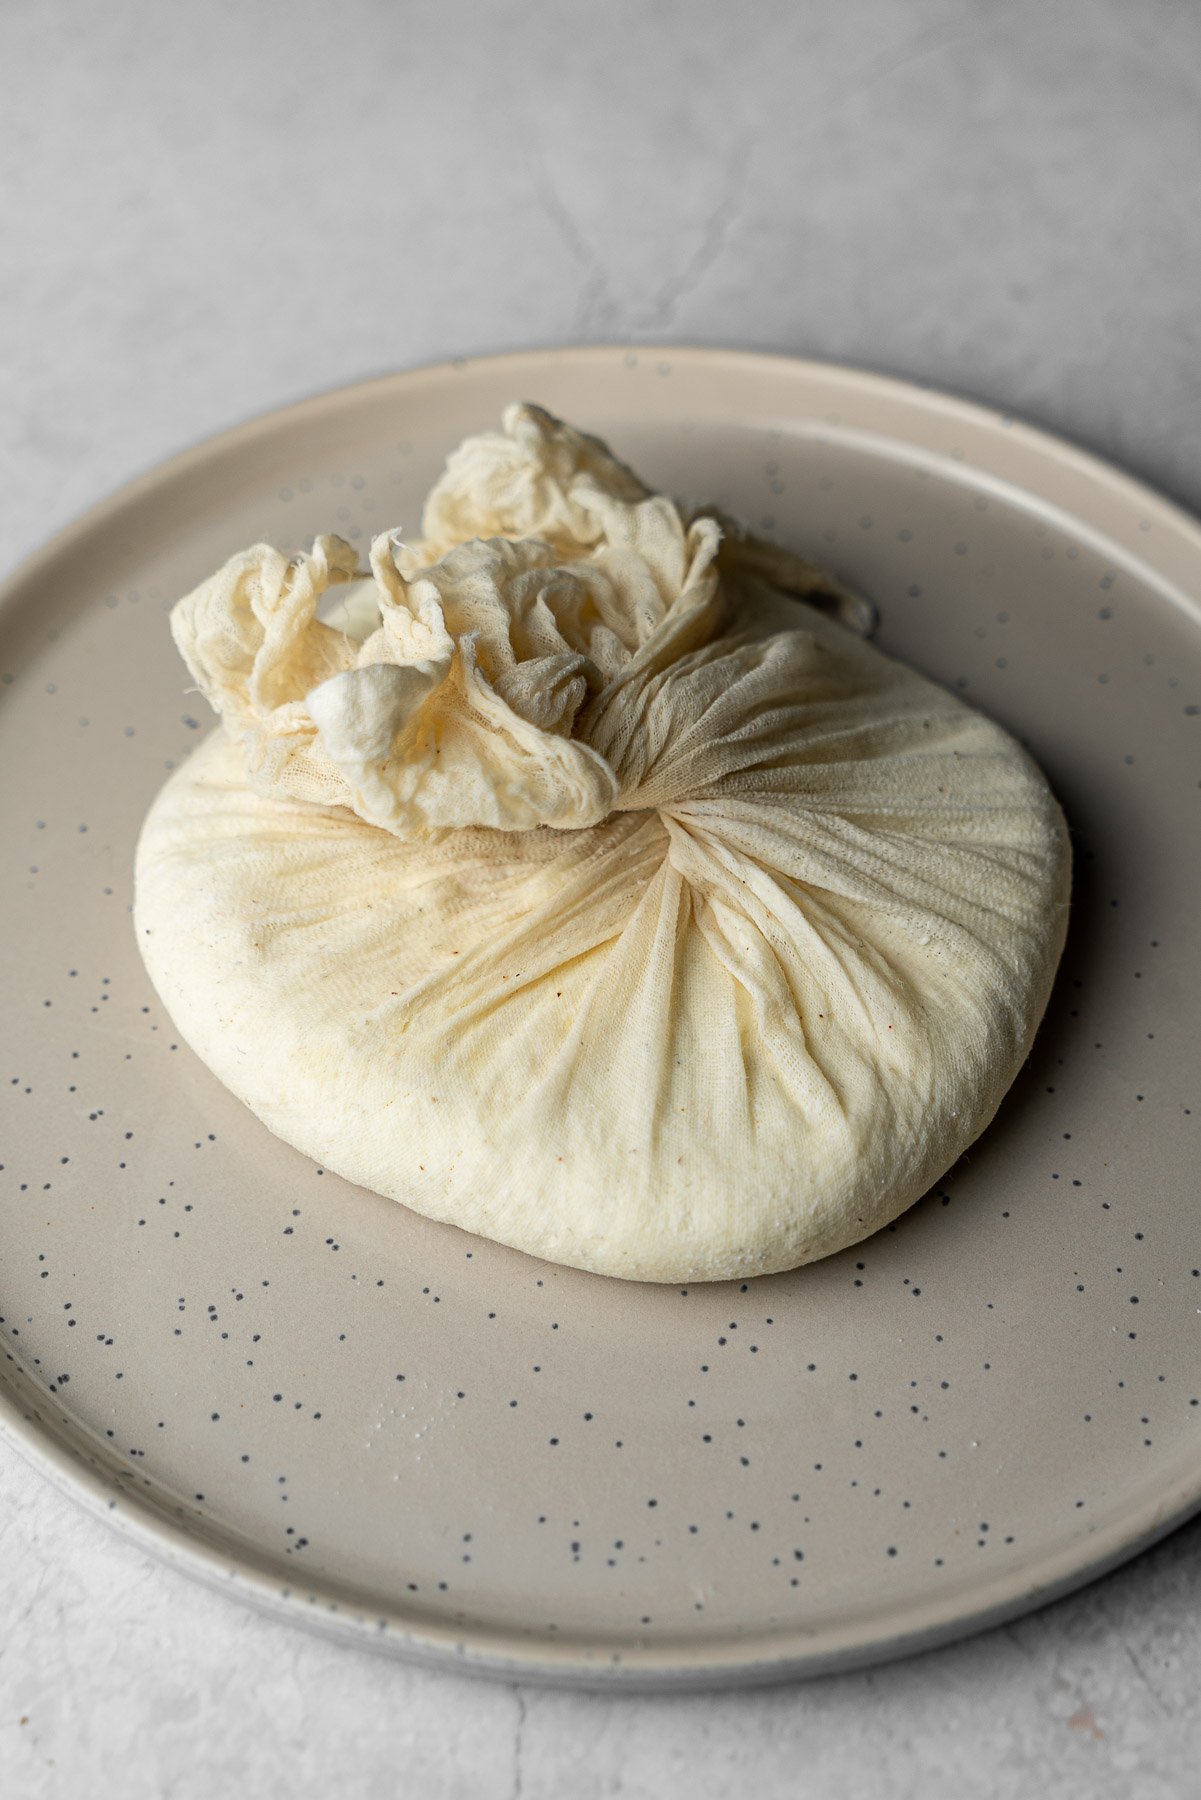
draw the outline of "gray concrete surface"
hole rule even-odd
[[[608,0],[592,5],[340,0],[335,4],[0,3],[0,358],[0,563],[7,565],[128,475],[218,427],[322,387],[443,355],[596,339],[724,343],[837,357],[959,389],[1063,431],[1201,510],[1201,10],[1190,0],[863,0],[844,5],[778,0]],[[790,1796],[1175,1800],[1201,1794],[1201,1524],[1054,1609],[966,1644],[872,1672],[761,1694],[641,1701],[495,1686],[395,1666],[267,1622],[169,1572],[104,1531],[8,1453],[0,1454],[0,1792],[9,1797],[393,1796]]]

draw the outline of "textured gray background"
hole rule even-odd
[[[980,397],[1069,434],[1201,510],[1201,9],[1191,0],[828,0],[596,0],[586,5],[328,0],[319,5],[0,3],[0,347],[7,391],[0,417],[0,563],[7,565],[124,478],[212,430],[327,385],[450,354],[599,339],[735,344],[843,358]],[[972,1643],[865,1674],[760,1695],[630,1700],[488,1685],[394,1666],[264,1621],[170,1573],[103,1530],[7,1453],[0,1455],[0,1791],[7,1797],[391,1796],[708,1796],[1143,1797],[1201,1796],[1201,1525],[1075,1598]]]

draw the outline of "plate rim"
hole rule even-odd
[[[364,1609],[333,1584],[282,1587],[250,1553],[223,1548],[168,1518],[70,1446],[62,1434],[21,1401],[22,1381],[43,1394],[19,1358],[10,1356],[17,1379],[0,1374],[0,1439],[70,1499],[157,1558],[282,1620],[429,1666],[466,1668],[489,1676],[579,1687],[688,1690],[785,1681],[879,1663],[961,1639],[1058,1600],[1134,1558],[1201,1511],[1201,1463],[1151,1500],[1021,1569],[1016,1589],[1012,1574],[972,1588],[981,1601],[967,1608],[954,1603],[959,1587],[938,1598],[894,1603],[891,1611],[919,1621],[899,1630],[887,1612],[865,1613],[833,1627],[765,1628],[692,1646],[627,1638],[617,1647],[584,1637],[525,1636],[509,1627],[444,1623],[395,1607]],[[157,462],[68,520],[0,580],[0,615],[30,582],[83,539],[159,489],[334,404],[349,406],[390,387],[439,382],[478,370],[492,374],[637,355],[694,368],[714,363],[789,380],[821,379],[959,421],[989,436],[1002,430],[1042,459],[1069,465],[1093,484],[1137,504],[1140,512],[1177,532],[1201,562],[1201,521],[1173,499],[1071,439],[935,385],[833,360],[719,346],[638,343],[555,346],[436,360],[327,388],[244,419]],[[1194,621],[1201,624],[1201,600],[1188,596]],[[84,1443],[88,1437],[64,1415],[63,1425]]]
[[[389,1655],[410,1664],[444,1671],[451,1666],[493,1679],[579,1689],[687,1692],[781,1684],[859,1669],[945,1647],[1063,1599],[1142,1554],[1201,1511],[1201,1471],[1177,1485],[1181,1491],[1169,1507],[1161,1495],[1135,1539],[1116,1524],[1080,1541],[1097,1547],[1082,1563],[1066,1552],[1044,1558],[1033,1584],[990,1601],[969,1613],[940,1613],[936,1604],[928,1621],[883,1637],[870,1624],[879,1614],[862,1615],[868,1626],[845,1630],[841,1644],[805,1648],[796,1641],[817,1635],[797,1628],[774,1635],[796,1647],[763,1654],[765,1635],[718,1639],[693,1649],[671,1643],[626,1642],[617,1654],[583,1638],[526,1637],[509,1629],[480,1625],[460,1628],[427,1620],[417,1624],[399,1608],[360,1610],[333,1586],[316,1581],[302,1588],[280,1587],[250,1555],[241,1561],[149,1507],[134,1490],[120,1489],[45,1428],[39,1430],[0,1378],[0,1438],[66,1497],[159,1561],[281,1622]],[[893,1608],[913,1612],[912,1601]]]
[[[999,429],[1034,452],[1074,467],[1078,472],[1140,504],[1186,538],[1201,556],[1201,516],[1117,463],[1072,438],[985,401],[969,398],[921,378],[901,376],[841,360],[724,345],[613,342],[574,344],[456,356],[389,369],[348,383],[326,385],[285,404],[246,416],[197,439],[136,472],[118,486],[68,518],[48,539],[32,548],[0,576],[0,612],[14,592],[49,561],[67,551],[83,535],[155,489],[288,422],[391,386],[470,373],[539,365],[546,362],[621,357],[669,358],[688,364],[720,362],[793,377],[826,376],[851,387],[913,401],[992,434]]]

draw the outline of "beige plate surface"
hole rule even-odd
[[[547,1679],[684,1685],[809,1673],[934,1642],[1025,1609],[1117,1562],[1201,1505],[1201,1240],[1197,1209],[1201,698],[1201,530],[1150,492],[1060,442],[946,397],[837,367],[724,352],[597,349],[536,354],[419,370],[313,400],[207,443],[126,490],[64,534],[9,584],[0,609],[0,912],[8,945],[0,1007],[0,1422],[7,1438],[81,1498],[181,1565],[290,1616],[402,1652]],[[129,919],[133,842],[150,798],[209,722],[170,645],[166,608],[234,549],[262,537],[290,548],[329,528],[364,543],[382,526],[410,526],[447,449],[518,396],[538,401],[606,437],[658,487],[713,500],[833,566],[878,602],[882,644],[963,693],[1030,743],[1074,827],[1078,883],[1064,968],[1032,1059],[987,1136],[915,1210],[859,1248],[789,1276],[687,1290],[627,1285],[538,1263],[338,1182],[271,1137],[176,1040],[139,963]]]

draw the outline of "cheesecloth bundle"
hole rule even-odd
[[[664,1282],[733,1277],[793,1267],[858,1241],[910,1205],[987,1125],[1026,1054],[1048,995],[1065,930],[1070,862],[1063,818],[1037,767],[1002,729],[848,630],[852,601],[812,567],[754,542],[711,511],[690,514],[648,489],[601,445],[531,406],[510,407],[501,431],[465,441],[428,499],[419,543],[377,537],[366,582],[350,545],[331,536],[291,559],[262,544],[237,556],[173,610],[176,644],[223,724],[169,781],[151,809],[138,847],[135,922],[148,969],[181,1034],[268,1127],[323,1165],[416,1209],[539,1256],[602,1273]]]

